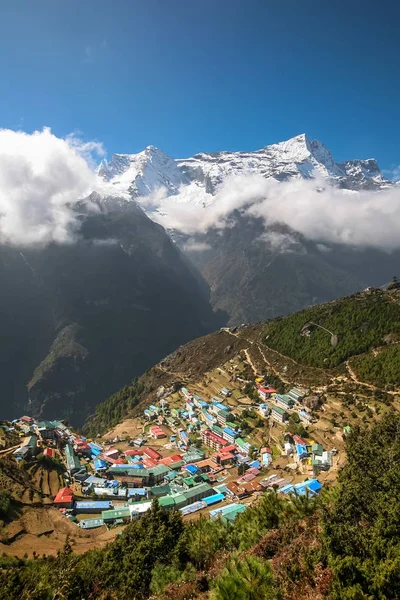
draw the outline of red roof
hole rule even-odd
[[[227,452],[231,453],[233,452],[237,452],[237,449],[235,445],[228,445],[227,447],[221,448],[220,453],[223,453]]]
[[[129,449],[124,452],[126,456],[132,456],[136,455],[140,456],[144,454],[144,450],[139,448],[134,448],[136,449]]]
[[[30,423],[33,421],[33,418],[28,416],[22,416],[20,420],[25,422]]]
[[[294,435],[290,434],[288,435],[291,435],[296,444],[298,444],[306,446],[307,444],[308,443],[301,438],[301,437],[295,434]]]
[[[149,457],[145,457],[143,461],[145,468],[150,468],[155,466],[158,464],[157,461]]]
[[[267,447],[263,447],[265,448],[262,448],[260,452],[262,453],[260,454],[267,453],[272,455],[273,453],[271,449]]]
[[[53,450],[50,448],[45,448],[45,450],[43,452],[44,455],[47,456],[52,457],[53,455]]]
[[[72,503],[73,501],[73,490],[70,488],[64,487],[66,488],[61,488],[58,492],[54,500],[54,504],[61,503]]]
[[[114,459],[109,456],[104,455],[106,454],[102,454],[97,457],[98,458],[102,459],[109,463],[113,465],[116,464],[125,464],[125,461],[121,458]]]
[[[234,458],[234,455],[230,452],[222,452],[222,449],[220,452],[213,455],[212,458],[217,458],[218,456],[221,460],[232,459]]]
[[[220,436],[210,431],[205,431],[204,434],[207,438],[217,443],[222,446],[227,446],[228,444],[227,440],[224,439]]]
[[[259,391],[262,391],[264,393],[270,393],[268,394],[276,393],[276,390],[272,388],[259,387]]]
[[[112,456],[117,456],[119,455],[119,451],[116,449],[114,448],[112,448],[103,453],[105,456],[114,457]]]
[[[182,456],[178,454],[175,454],[175,455],[164,458],[160,460],[159,459],[159,464],[162,464],[167,466],[171,464],[182,460]]]
[[[158,460],[162,457],[160,453],[153,449],[146,447],[148,448],[144,448],[144,454],[153,459]]]

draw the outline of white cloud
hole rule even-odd
[[[196,241],[192,239],[186,243],[184,247],[185,251],[194,252],[200,252],[208,250],[212,249],[210,248],[212,247],[208,244],[209,243]]]
[[[189,234],[205,231],[211,227],[223,228],[231,225],[232,211],[238,210],[243,214],[263,218],[267,226],[276,223],[283,223],[307,238],[319,242],[346,244],[361,247],[377,247],[390,250],[400,247],[400,184],[380,191],[361,191],[357,192],[334,187],[322,179],[305,180],[301,179],[292,179],[286,182],[279,182],[271,178],[266,179],[259,175],[249,176],[232,177],[224,183],[210,204],[204,203],[204,207],[200,208],[204,191],[199,188],[199,203],[183,203],[178,197],[167,197],[162,191],[152,198],[153,217],[166,227],[177,229]],[[186,192],[183,188],[181,196]]]
[[[102,153],[102,147],[98,144],[80,142],[76,136],[70,136],[65,139],[58,138],[47,128],[30,134],[8,130],[0,130],[0,242],[25,245],[36,244],[45,244],[51,241],[64,243],[73,240],[75,225],[75,220],[71,205],[89,193],[96,187],[97,178],[90,164],[93,152]]]
[[[304,247],[292,234],[275,231],[266,231],[256,239],[256,242],[262,242],[266,244],[272,252],[277,254],[294,252],[299,253],[305,253],[306,251]]]

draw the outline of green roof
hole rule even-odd
[[[38,439],[36,435],[31,435],[26,445],[27,446],[31,448],[35,448],[37,444],[37,441]]]
[[[276,406],[272,406],[271,409],[271,411],[273,411],[277,413],[282,416],[286,415],[287,414],[285,410],[281,408]]]
[[[182,493],[176,493],[170,496],[173,498],[175,505],[175,506],[179,507],[183,506],[187,504],[187,500],[185,495]]]
[[[183,494],[186,498],[188,500],[208,491],[212,492],[211,486],[207,483],[201,483],[183,492]]]
[[[171,492],[171,489],[169,485],[162,485],[158,486],[155,486],[151,488],[150,489],[150,493],[158,498],[165,496]]]
[[[323,448],[321,444],[316,443],[312,445],[312,451],[313,453],[318,455],[322,455],[323,451]]]
[[[171,464],[169,465],[172,470],[178,469],[185,465],[185,462],[182,460],[180,460],[173,463],[169,463]],[[165,476],[168,477],[168,474]]]
[[[101,518],[94,518],[90,519],[86,519],[81,521],[80,524],[81,528],[86,529],[100,527],[104,525],[104,520]]]
[[[244,448],[246,447],[246,443],[245,442],[242,438],[239,437],[235,439],[235,444],[242,448]]]
[[[68,468],[71,470],[74,469],[80,469],[81,467],[82,466],[78,457],[75,453],[71,445],[67,444],[65,447],[65,454]]]
[[[284,403],[284,404],[288,406],[292,406],[293,404],[293,400],[290,396],[286,395],[279,395],[279,397],[275,399],[277,400],[275,401],[280,401]]]
[[[117,474],[122,475],[129,475],[133,477],[140,477],[144,478],[149,476],[149,470],[144,468],[143,469],[137,468],[125,468],[127,469],[116,467],[117,466],[112,466],[107,470],[111,473],[115,475]]]
[[[102,511],[102,518],[105,520],[124,518],[130,517],[130,512],[129,508],[123,508],[119,509]]]
[[[53,422],[47,421],[42,421],[37,423],[37,428],[40,429],[55,429],[56,426],[55,426]]]
[[[194,478],[190,476],[189,477],[183,478],[183,482],[189,487],[193,487],[195,484]]]
[[[175,501],[173,497],[169,496],[164,496],[159,499],[159,505],[162,507],[168,507],[173,506],[175,505]]]
[[[153,476],[160,475],[165,475],[170,472],[170,468],[165,465],[159,464],[161,465],[157,465],[148,469],[149,474],[153,474]]]
[[[174,470],[173,470],[169,472],[165,477],[168,481],[172,481],[178,476],[178,472]]]
[[[234,507],[230,510],[228,511],[224,511],[221,516],[224,521],[232,522],[236,519],[237,515],[245,511],[247,506],[239,504],[241,505],[239,505]]]
[[[218,435],[223,436],[223,432],[224,433],[222,428],[216,425],[213,425],[212,427],[212,431],[213,431],[218,434]]]

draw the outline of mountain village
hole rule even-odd
[[[336,448],[327,448],[304,432],[315,417],[306,406],[305,401],[312,391],[293,388],[281,395],[260,376],[255,381],[251,398],[243,393],[243,381],[238,387],[236,379],[220,368],[216,370],[213,390],[222,380],[231,381],[230,387],[224,386],[214,395],[200,395],[197,390],[182,386],[175,391],[159,389],[154,400],[135,421],[134,437],[121,432],[113,437],[112,432],[103,438],[88,439],[78,434],[63,421],[38,421],[26,415],[10,424],[24,441],[12,453],[16,461],[34,462],[39,456],[49,461],[59,461],[63,468],[63,485],[52,498],[53,505],[68,519],[84,530],[118,526],[139,518],[149,508],[155,498],[164,510],[179,510],[187,520],[203,514],[231,522],[266,490],[273,489],[282,494],[317,495],[323,485],[334,480],[340,454]],[[293,432],[292,423],[300,425],[303,435]],[[232,360],[228,368],[234,371]],[[343,436],[350,430],[345,428]]]

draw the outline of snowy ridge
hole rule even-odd
[[[253,152],[230,152],[200,153],[185,159],[172,159],[161,150],[151,146],[137,154],[114,154],[110,162],[103,161],[98,173],[104,183],[104,194],[137,200],[147,212],[152,212],[152,204],[145,199],[161,189],[165,195],[172,197],[175,202],[203,206],[210,204],[221,185],[231,176],[257,175],[282,181],[292,178],[310,179],[317,176],[325,178],[336,185],[351,190],[366,189],[379,189],[392,184],[382,177],[378,164],[374,159],[362,160],[350,160],[343,163],[335,162],[328,148],[318,140],[310,140],[304,133],[286,141],[271,145]]]

